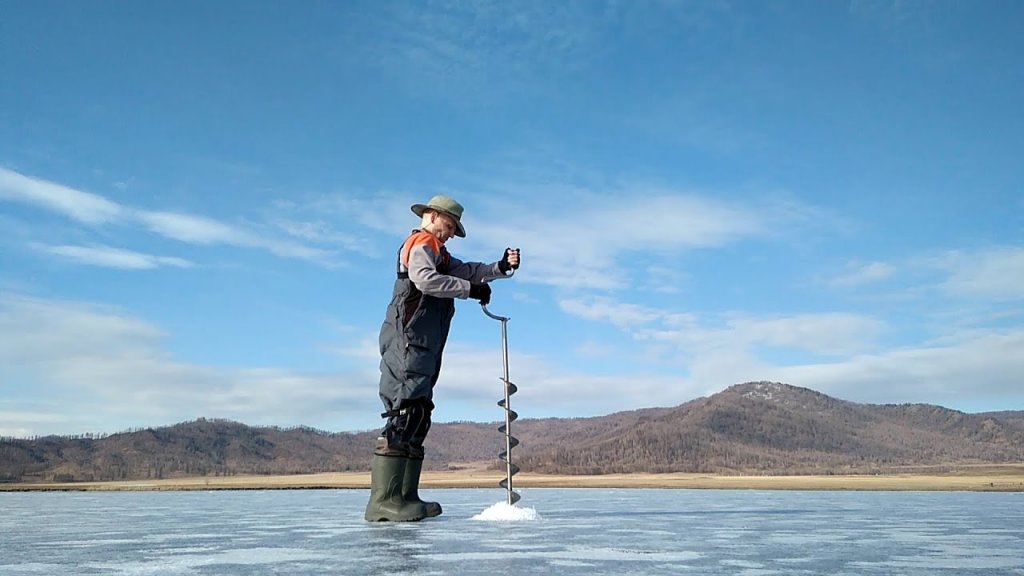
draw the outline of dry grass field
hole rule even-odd
[[[672,488],[705,489],[916,491],[1005,491],[1024,492],[1024,464],[961,467],[954,473],[928,474],[786,476],[738,476],[680,473],[658,474],[616,474],[593,476],[570,476],[521,473],[514,477],[514,487],[587,488]],[[364,489],[369,487],[369,472],[345,472],[301,475],[271,476],[200,477],[114,482],[42,483],[0,484],[0,491],[138,491],[278,489]],[[424,471],[421,485],[425,488],[493,488],[503,477],[503,473],[480,467],[468,467],[451,471]]]

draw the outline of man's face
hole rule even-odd
[[[431,223],[429,230],[435,237],[439,239],[442,244],[455,235],[457,228],[455,221],[449,215],[439,212],[431,212]]]

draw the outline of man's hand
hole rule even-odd
[[[520,262],[520,250],[518,249],[507,248],[502,258],[499,262],[499,269],[503,274],[507,273],[510,269],[513,270],[518,269]]]
[[[481,305],[486,305],[490,302],[491,292],[491,287],[485,283],[472,283],[470,289],[469,297],[480,301]]]

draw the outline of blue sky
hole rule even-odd
[[[524,265],[515,278],[495,284],[492,310],[509,316],[511,378],[521,387],[512,404],[524,417],[587,416],[652,406],[672,406],[750,380],[776,380],[862,403],[928,402],[967,411],[1024,409],[1024,113],[1024,3],[1010,1],[576,2],[96,2],[0,0],[0,435],[99,433],[219,416],[255,425],[305,425],[336,431],[378,428],[376,335],[392,288],[395,252],[416,221],[408,206],[443,192],[465,204],[467,237],[448,244],[460,259],[493,261],[506,246],[521,247]],[[436,421],[500,419],[500,324],[461,301],[436,398]]]

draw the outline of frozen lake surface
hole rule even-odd
[[[413,524],[369,524],[361,520],[368,490],[59,493],[0,493],[0,575],[260,575],[264,574],[373,576],[396,575],[719,575],[818,574],[841,575],[1024,575],[1024,494],[586,489],[524,489],[518,508],[528,511],[518,521],[473,519],[505,497],[499,488],[484,490],[424,490],[424,496],[441,501],[445,515]]]

